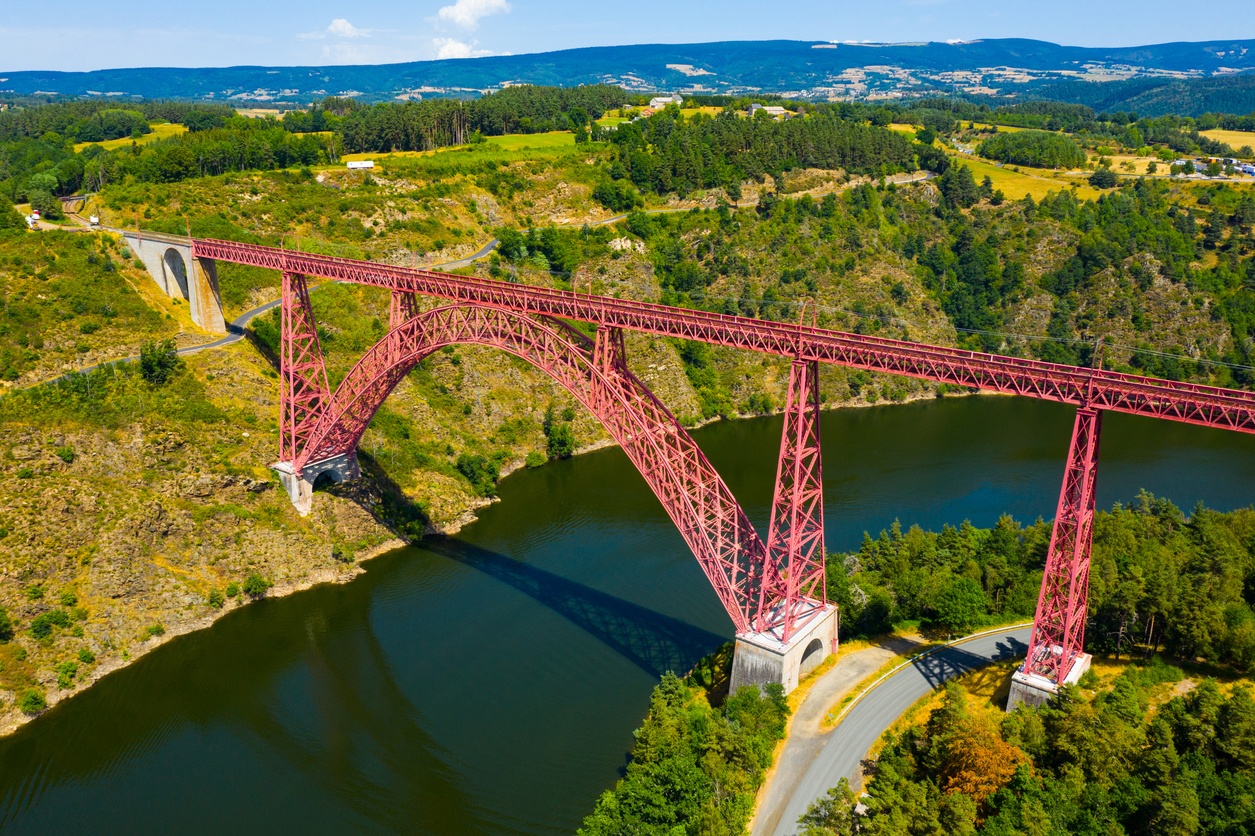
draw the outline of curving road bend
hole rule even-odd
[[[1019,625],[951,645],[919,658],[864,694],[835,729],[822,735],[822,742],[807,747],[808,729],[795,729],[786,744],[753,823],[752,836],[791,836],[797,832],[797,822],[813,801],[821,797],[844,776],[854,781],[861,762],[874,743],[912,704],[953,677],[998,661],[1024,656],[1032,627]],[[825,700],[818,710],[807,711],[809,698],[799,711],[795,727],[806,721],[816,724],[830,702]],[[841,663],[824,675],[824,679],[841,674]],[[801,738],[797,746],[790,745],[800,730]],[[812,689],[813,696],[822,684],[822,680]]]

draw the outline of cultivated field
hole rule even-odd
[[[1214,140],[1226,143],[1236,151],[1243,147],[1255,148],[1255,132],[1216,129],[1201,132],[1202,135]]]
[[[164,123],[152,124],[152,132],[137,139],[126,137],[94,143],[87,142],[77,143],[74,147],[76,153],[91,145],[98,145],[108,150],[129,146],[132,142],[143,144],[181,134],[187,131],[186,127],[182,124]]]

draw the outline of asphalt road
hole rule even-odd
[[[812,802],[822,796],[843,777],[855,779],[861,762],[878,738],[917,700],[953,677],[997,661],[1024,656],[1032,627],[1020,627],[1001,631],[943,648],[905,667],[870,691],[853,707],[824,743],[818,754],[783,806],[783,813],[761,810],[754,827],[754,836],[790,836],[798,831],[797,822]]]

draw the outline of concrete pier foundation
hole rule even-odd
[[[1011,687],[1006,709],[1009,713],[1021,704],[1036,707],[1043,705],[1058,693],[1058,686],[1051,680],[1035,674],[1027,674],[1021,668],[1013,674]],[[1079,654],[1069,673],[1063,684],[1075,684],[1091,666],[1092,658],[1089,654]]]
[[[782,684],[786,694],[795,689],[800,679],[820,664],[838,648],[838,612],[835,606],[829,605],[813,614],[798,627],[787,643],[782,642],[776,631],[737,634],[730,687],[730,694],[746,685],[764,686],[773,682]]]
[[[342,454],[316,462],[306,463],[299,478],[293,471],[290,462],[280,462],[271,466],[277,473],[294,506],[302,516],[308,515],[312,508],[312,497],[314,486],[322,476],[327,475],[334,483],[360,478],[360,469],[355,455]]]

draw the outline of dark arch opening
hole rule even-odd
[[[175,248],[169,248],[165,253],[163,259],[165,265],[168,283],[170,278],[174,279],[177,284],[181,298],[185,300],[190,300],[186,266],[180,253]]]
[[[338,477],[336,470],[323,470],[313,481],[312,490],[315,491],[323,490],[331,485],[336,484],[341,481]]]
[[[802,657],[799,668],[799,677],[804,676],[816,667],[822,662],[824,657],[823,650],[823,641],[819,638],[815,638],[810,641],[805,650]]]

